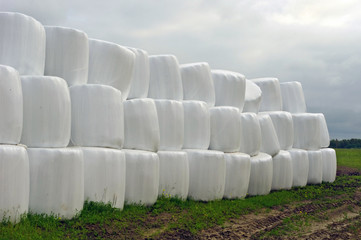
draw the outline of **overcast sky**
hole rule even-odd
[[[361,138],[361,0],[226,0],[222,1],[210,0],[156,0],[150,1],[142,0],[103,0],[72,0],[0,0],[0,11],[17,11],[34,17],[45,25],[58,25],[77,28],[86,32],[89,37],[145,49],[151,54],[173,54],[177,56],[180,63],[207,61],[213,69],[224,69],[240,72],[248,78],[265,77],[277,77],[281,82],[298,81],[302,83],[309,112],[321,112],[325,114],[331,138]]]

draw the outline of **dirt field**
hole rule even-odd
[[[274,208],[270,210],[261,210],[261,212],[244,215],[237,219],[232,219],[221,227],[219,226],[210,229],[204,230],[195,236],[188,232],[184,231],[179,231],[169,232],[159,236],[159,239],[344,239],[361,239],[361,186],[350,186],[357,189],[354,195],[343,195],[318,201],[308,201],[296,202],[285,206]],[[338,175],[361,175],[361,171],[344,167],[340,167],[337,172]]]

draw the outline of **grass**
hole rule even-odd
[[[361,149],[336,149],[337,161],[338,166],[344,166],[354,168],[361,170]]]
[[[131,205],[126,205],[122,211],[115,209],[108,205],[91,202],[86,202],[82,211],[77,217],[71,220],[65,220],[49,216],[34,214],[29,214],[16,225],[6,222],[0,223],[0,239],[108,239],[114,237],[121,238],[137,238],[154,237],[176,231],[183,231],[190,234],[196,234],[202,230],[216,226],[222,226],[229,220],[251,212],[255,213],[264,209],[270,209],[276,206],[282,206],[294,202],[307,200],[318,201],[332,201],[331,197],[345,195],[351,195],[355,192],[356,186],[361,187],[361,176],[343,176],[337,178],[335,182],[318,185],[311,185],[301,188],[294,188],[288,191],[276,191],[264,196],[247,197],[246,199],[213,201],[207,203],[188,200],[184,201],[174,198],[161,197],[152,207],[146,207]],[[270,235],[280,235],[290,230],[302,229],[311,217],[303,214],[284,219],[284,228],[275,229]],[[337,150],[339,165],[359,166],[360,152]]]

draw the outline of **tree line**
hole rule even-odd
[[[361,148],[361,139],[343,139],[345,140],[332,139],[330,142],[330,148]]]

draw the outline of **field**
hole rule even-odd
[[[312,185],[302,188],[297,188],[287,191],[276,191],[266,196],[248,197],[242,200],[225,200],[206,203],[190,201],[182,201],[172,198],[160,198],[154,206],[148,208],[139,206],[125,206],[123,211],[116,210],[107,205],[91,203],[86,203],[83,210],[78,217],[72,220],[63,220],[59,218],[30,214],[19,223],[15,225],[6,222],[0,223],[0,239],[146,239],[263,239],[329,239],[361,239],[361,149],[353,150],[337,149],[338,165],[338,176],[335,182],[331,184]]]

